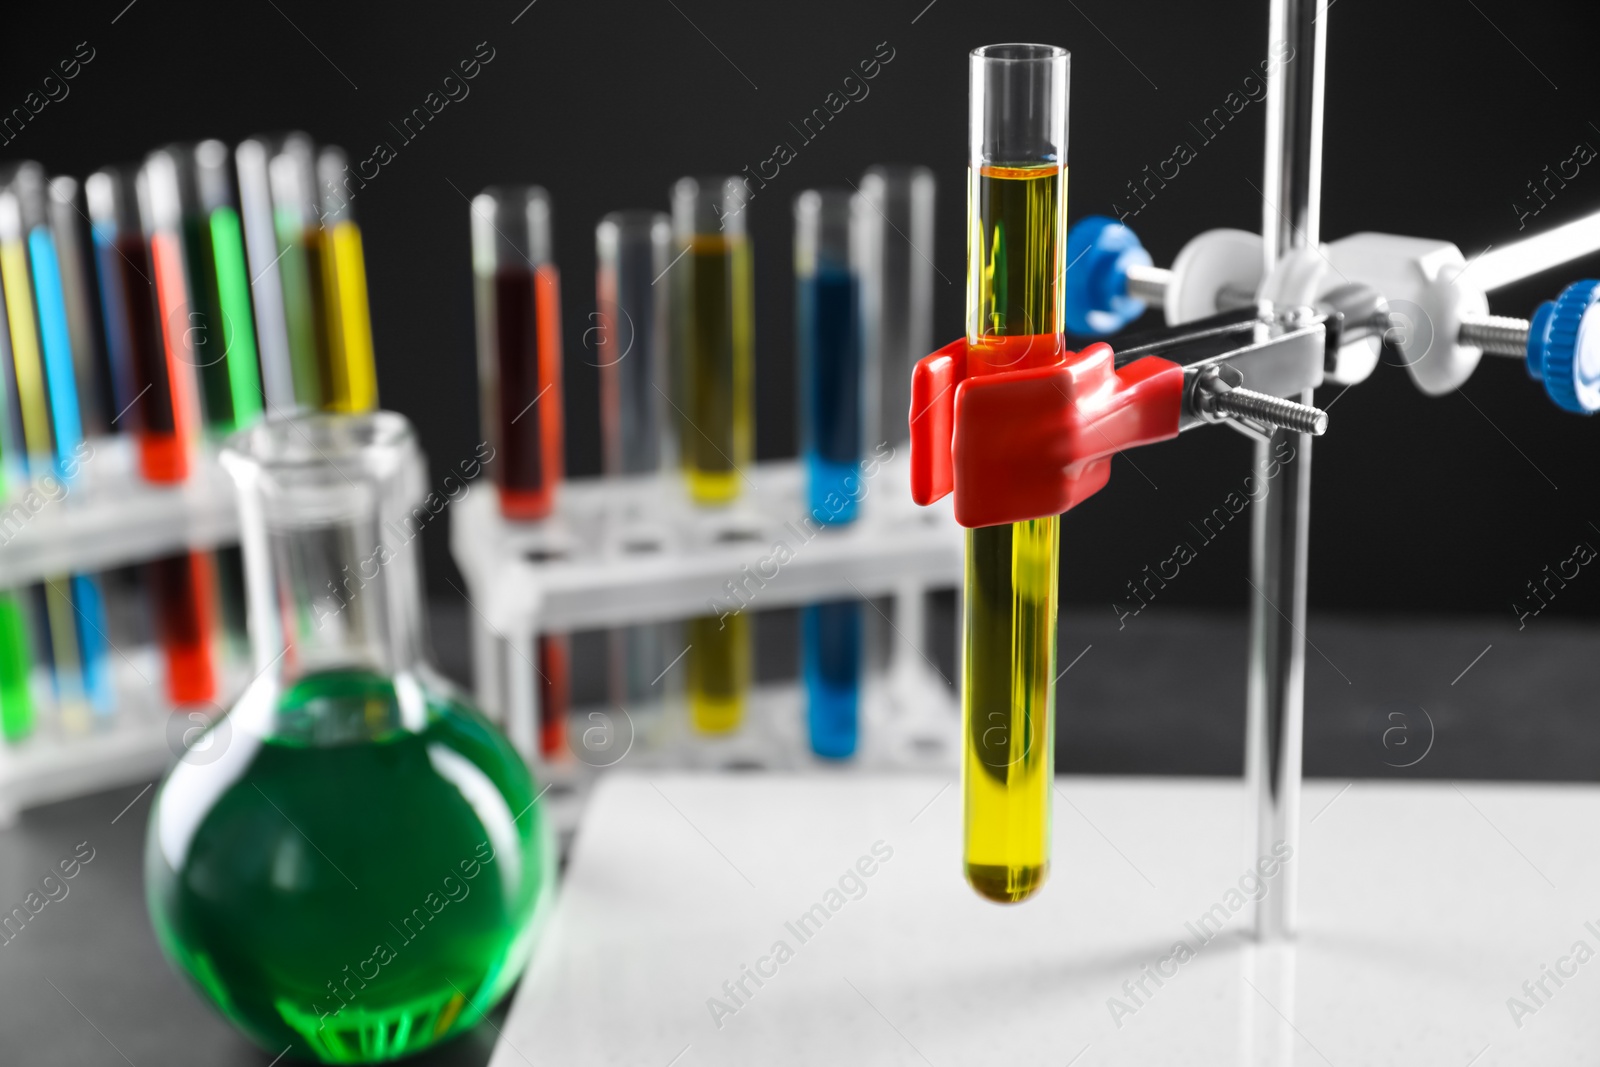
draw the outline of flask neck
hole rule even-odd
[[[258,674],[274,673],[279,683],[290,684],[307,675],[331,671],[357,671],[388,676],[409,672],[424,661],[426,638],[421,600],[419,518],[410,505],[420,498],[424,464],[409,425],[401,417],[381,412],[354,416],[315,415],[261,424],[232,440],[224,456],[238,487],[252,639]]]
[[[277,655],[283,680],[329,670],[364,670],[388,676],[413,669],[423,657],[420,583],[416,556],[421,546],[405,543],[386,523],[379,508],[373,508],[338,521],[310,527],[279,525],[268,518],[263,531],[267,558],[265,581],[251,584],[250,601],[265,604],[277,618],[256,627],[264,635],[276,630],[276,640],[265,641],[258,651],[258,669]]]

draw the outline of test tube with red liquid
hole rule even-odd
[[[193,429],[185,392],[192,371],[164,341],[160,281],[153,250],[167,270],[168,304],[172,303],[176,249],[148,241],[140,214],[138,181],[134,168],[110,167],[97,172],[85,182],[107,340],[121,403],[117,421],[126,424],[137,442],[140,471],[147,480],[160,484],[180,483],[189,476]],[[157,630],[166,656],[169,698],[178,706],[212,702],[216,696],[216,668],[213,644],[213,564],[208,554],[189,551],[149,563],[145,573],[153,594]]]
[[[563,468],[559,275],[552,258],[551,209],[548,194],[538,186],[490,187],[471,201],[471,227],[478,347],[478,365],[483,433],[494,454],[491,466],[503,516],[516,521],[540,520],[551,514]],[[539,636],[536,660],[541,692],[539,733],[541,755],[554,758],[565,747],[570,653],[566,635]]]

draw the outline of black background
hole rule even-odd
[[[1127,182],[1161,160],[1249,74],[1265,50],[1264,2],[1117,5],[1101,0],[993,4],[962,0],[753,4],[722,0],[497,0],[493,3],[316,5],[305,0],[253,0],[240,4],[116,0],[12,9],[0,45],[0,109],[11,110],[84,40],[96,51],[69,89],[0,150],[0,159],[35,158],[62,174],[135,159],[161,143],[301,127],[363,160],[383,140],[398,151],[355,201],[366,240],[382,402],[415,420],[439,476],[478,444],[466,199],[488,183],[538,181],[553,194],[564,295],[569,474],[598,471],[597,379],[582,342],[593,300],[593,223],[608,209],[666,205],[667,187],[679,175],[755,167],[862,60],[886,41],[895,58],[749,208],[757,250],[758,456],[788,456],[795,450],[789,201],[805,187],[853,180],[875,161],[928,163],[939,178],[937,335],[962,331],[965,51],[992,41],[1038,40],[1073,51],[1070,214],[1107,213]],[[1458,395],[1427,399],[1392,365],[1337,400],[1331,434],[1316,445],[1310,597],[1316,610],[1509,613],[1524,585],[1586,538],[1600,546],[1592,422],[1557,411],[1512,360],[1488,360]],[[1587,4],[1498,0],[1350,2],[1330,13],[1323,236],[1367,229],[1452,240],[1469,254],[1513,238],[1526,183],[1600,136],[1592,37],[1573,23]],[[1100,609],[1249,473],[1250,448],[1239,436],[1214,429],[1117,459],[1112,484],[1064,526],[1064,597]],[[1222,225],[1259,230],[1263,105],[1252,104],[1131,221],[1160,265],[1198,231]],[[1170,605],[1242,606],[1248,535],[1238,522],[1161,594]],[[483,42],[495,58],[409,145],[392,128]],[[1600,161],[1562,189],[1527,232],[1600,208]],[[1568,279],[1600,271],[1593,258],[1493,297],[1497,313],[1525,315]],[[1577,579],[1550,604],[1550,614],[1600,611],[1600,579]],[[429,565],[436,588],[451,571],[442,530],[429,536]]]

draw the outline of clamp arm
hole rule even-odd
[[[1327,414],[1287,399],[1320,382],[1325,332],[1323,319],[1281,323],[1264,316],[1233,317],[1226,323],[1195,323],[1145,340],[1125,356],[1098,342],[1076,353],[1065,350],[1055,337],[1019,337],[973,345],[959,339],[920,361],[913,371],[910,419],[912,497],[925,506],[953,493],[955,518],[963,527],[980,527],[1062,514],[1107,485],[1111,456],[1118,451],[1169,439],[1194,426],[1227,420],[1253,432],[1279,425],[1320,434],[1327,425]]]

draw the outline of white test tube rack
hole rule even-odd
[[[452,506],[452,554],[466,581],[478,700],[552,783],[585,779],[617,753],[596,759],[576,750],[557,762],[539,761],[536,751],[539,693],[533,662],[536,635],[688,619],[741,607],[754,612],[839,599],[893,596],[888,671],[863,687],[861,750],[850,764],[881,769],[954,766],[959,729],[958,697],[932,664],[922,612],[926,592],[960,586],[964,539],[948,501],[922,509],[910,503],[907,450],[903,448],[867,476],[857,521],[836,527],[806,526],[800,464],[791,460],[748,466],[741,501],[724,510],[696,510],[685,501],[676,476],[574,479],[562,484],[553,516],[537,522],[512,522],[501,516],[493,487],[482,481]],[[630,764],[717,765],[780,767],[791,770],[825,766],[807,755],[796,686],[753,690],[745,727],[729,741],[684,735],[682,702],[663,700],[666,742],[629,756]],[[592,714],[580,706],[572,714],[575,729]],[[669,670],[664,686],[682,678],[682,662]],[[619,708],[595,711],[610,721]]]
[[[62,574],[91,573],[156,559],[188,549],[210,549],[238,542],[238,518],[231,483],[212,456],[198,456],[195,473],[184,483],[172,486],[153,485],[138,476],[133,441],[122,436],[91,440],[93,451],[70,489],[56,500],[16,491],[0,505],[0,588],[20,590]],[[146,780],[159,774],[180,754],[194,724],[167,701],[159,648],[112,647],[108,654],[116,697],[115,712],[101,720],[92,717],[82,732],[67,731],[54,709],[48,665],[35,664],[32,683],[37,720],[33,734],[16,744],[0,743],[0,826],[7,825],[25,808]]]

